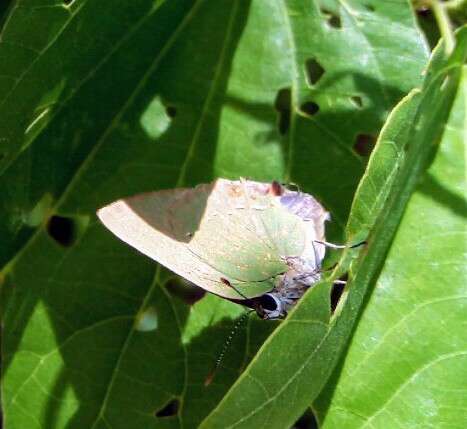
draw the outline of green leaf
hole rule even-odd
[[[0,51],[3,67],[0,82],[0,256],[3,301],[2,376],[2,405],[7,427],[128,427],[129,420],[134,428],[163,427],[195,427],[216,406],[275,325],[250,321],[237,337],[210,387],[203,385],[242,308],[211,295],[191,306],[171,294],[171,275],[118,241],[96,221],[95,210],[114,199],[142,192],[210,181],[217,176],[237,178],[242,175],[258,180],[284,179],[297,182],[301,188],[318,196],[334,216],[334,235],[341,232],[367,159],[354,151],[357,135],[376,135],[391,107],[418,82],[428,53],[406,2],[383,4],[372,11],[356,0],[330,11],[308,1],[228,1],[222,9],[207,1],[81,0],[61,4],[51,0],[14,2],[4,22]],[[293,332],[286,347],[298,349],[319,337],[327,325],[314,323],[311,332]],[[312,316],[321,322],[328,318],[327,307]],[[273,370],[282,362],[272,354],[268,364]],[[325,288],[317,288],[312,296],[327,296]],[[245,397],[255,392],[247,389]]]
[[[352,428],[397,426],[402,427],[463,427],[467,419],[465,400],[467,393],[467,332],[464,325],[467,308],[467,276],[465,260],[466,249],[465,232],[466,201],[465,180],[465,144],[467,136],[467,69],[464,65],[462,80],[448,121],[444,129],[441,145],[435,160],[411,199],[372,296],[360,321],[343,364],[314,406],[325,428],[345,427]]]
[[[356,195],[348,225],[348,234],[351,242],[355,237],[367,236],[367,244],[360,257],[350,268],[348,289],[335,314],[330,318],[330,283],[321,283],[308,292],[289,316],[265,343],[249,366],[216,408],[203,423],[203,427],[253,427],[260,424],[279,428],[288,427],[294,422],[317,395],[334,368],[340,355],[344,349],[368,292],[379,272],[408,200],[415,186],[423,173],[444,129],[445,123],[458,88],[462,67],[467,51],[467,28],[459,33],[457,50],[448,58],[440,45],[433,57],[422,90],[415,90],[398,105],[386,123]],[[347,249],[340,263],[346,267],[352,249]]]

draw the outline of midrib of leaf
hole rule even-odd
[[[95,328],[115,321],[130,320],[134,318],[134,315],[121,315],[105,319],[75,331],[60,344],[44,355],[40,355],[30,352],[28,353],[34,354],[38,359],[38,363],[33,371],[25,379],[17,389],[15,393],[8,401],[3,403],[2,406],[5,409],[15,402],[15,406],[20,406],[20,403],[16,402],[16,399],[27,385],[31,379],[35,378],[37,371],[41,369],[41,364],[47,360],[52,355],[58,352],[69,344],[77,337],[85,332],[94,330]],[[62,322],[67,323],[64,319],[61,319]],[[41,384],[36,380],[39,386]]]
[[[197,124],[184,161],[181,167],[179,176],[175,187],[181,187],[185,181],[186,171],[188,164],[194,153],[195,148],[206,117],[213,97],[217,89],[218,82],[223,68],[227,49],[231,36],[233,28],[233,24],[238,11],[238,2],[234,1],[231,17],[228,23],[223,44],[215,71],[214,76],[207,95]]]
[[[427,301],[422,304],[416,306],[410,311],[400,318],[397,323],[391,326],[378,341],[378,342],[371,351],[372,352],[366,354],[364,358],[350,371],[349,372],[348,376],[351,377],[357,373],[365,364],[374,355],[379,351],[379,347],[383,346],[386,339],[391,336],[393,332],[397,331],[400,326],[402,325],[415,314],[422,309],[428,306],[433,304],[442,302],[467,298],[467,295],[453,295],[455,296],[450,296],[431,300]]]
[[[202,108],[201,114],[194,132],[183,164],[180,170],[178,178],[176,183],[176,187],[183,186],[185,178],[187,165],[193,155],[205,119],[214,95],[216,91],[218,82],[223,68],[226,55],[227,47],[231,38],[233,27],[238,10],[238,2],[233,2],[233,6],[219,58],[214,75],[213,81]],[[128,333],[114,368],[99,412],[91,428],[94,429],[101,419],[107,424],[105,417],[105,412],[111,391],[118,375],[122,360],[126,353],[135,330],[131,328]],[[183,406],[188,384],[188,354],[186,345],[182,341],[181,345],[184,355],[184,381],[182,391],[180,397],[180,409],[177,415],[181,428],[184,428],[183,419]],[[154,290],[160,282],[161,269],[161,265],[157,264],[153,281],[147,292],[137,313],[141,312],[148,304]],[[177,311],[171,297],[163,287],[162,289],[169,301],[176,320],[180,336],[181,338],[183,334],[182,325]],[[187,16],[193,13],[198,8],[194,6],[192,10]],[[201,1],[197,3],[198,7],[203,2]]]
[[[281,0],[279,3],[284,23],[284,27],[287,34],[287,38],[290,50],[293,54],[292,69],[291,100],[290,119],[290,126],[288,136],[288,144],[287,165],[285,172],[284,180],[288,183],[291,179],[292,162],[294,150],[293,146],[295,141],[296,111],[296,100],[298,100],[298,93],[297,82],[299,77],[296,62],[296,58],[297,54],[295,42],[291,28],[291,23],[288,14],[287,8],[285,4],[285,0]]]
[[[293,56],[293,60],[291,65],[292,69],[291,97],[290,126],[287,140],[288,140],[287,166],[285,172],[284,180],[289,183],[292,179],[292,173],[294,150],[296,126],[296,121],[299,114],[297,110],[299,108],[296,104],[299,97],[298,90],[299,72],[297,66],[297,52],[295,40],[292,30],[292,24],[290,20],[286,4],[286,0],[281,0],[279,3],[289,46]],[[330,129],[322,124],[313,117],[307,117],[308,120],[312,121],[314,125],[329,135],[335,142],[339,146],[362,165],[364,164],[364,160],[357,154],[337,135]],[[338,219],[334,214],[334,221],[343,227],[344,223],[342,219]],[[381,91],[384,92],[384,89],[380,83]],[[368,41],[368,45],[371,47]]]
[[[38,55],[34,59],[19,76],[10,90],[5,96],[0,105],[1,109],[10,96],[21,82],[25,76],[37,62],[39,58],[47,52],[51,48],[68,26],[78,14],[82,7],[86,4],[88,0],[84,0],[78,6],[74,12],[70,12],[70,17],[58,31],[45,47],[40,51],[36,51]],[[20,7],[17,3],[9,15],[5,23],[3,31],[7,28],[10,19],[13,15],[15,10]],[[69,10],[69,8],[62,6],[65,9]],[[54,7],[60,7],[58,4]]]
[[[73,189],[76,182],[80,179],[82,174],[89,166],[94,159],[108,135],[112,132],[115,127],[128,108],[138,95],[153,72],[156,70],[164,56],[173,45],[179,35],[194,16],[202,1],[199,1],[193,5],[192,9],[188,13],[174,32],[141,79],[127,100],[104,131],[101,136],[88,155],[77,169],[75,174],[66,187],[54,206],[51,208],[51,212],[55,212],[66,199],[68,195]],[[40,225],[35,232],[22,248],[3,268],[0,272],[0,274],[8,272],[10,267],[14,265],[17,259],[19,259],[27,249],[40,235],[44,225]]]
[[[467,351],[457,351],[459,352],[447,353],[439,356],[435,359],[430,361],[423,366],[418,369],[402,384],[398,387],[392,395],[388,398],[377,412],[366,418],[365,423],[361,427],[361,429],[367,428],[369,424],[371,426],[372,420],[385,410],[386,405],[390,404],[393,399],[408,385],[421,373],[435,364],[451,358],[467,355]]]
[[[371,55],[375,69],[378,75],[379,79],[376,80],[380,88],[385,104],[385,109],[390,110],[392,106],[385,88],[380,82],[384,82],[384,75],[382,74],[380,66],[376,56],[372,45],[367,36],[361,28],[358,21],[356,17],[357,15],[352,9],[346,2],[345,0],[338,0],[342,7],[347,13],[351,18],[355,24],[353,28],[361,35],[366,44],[368,48],[367,53],[368,51]]]
[[[50,122],[64,109],[67,104],[74,96],[96,73],[102,67],[103,67],[112,55],[119,50],[122,45],[152,16],[163,3],[158,3],[151,11],[134,24],[131,29],[125,32],[123,36],[117,43],[113,44],[111,48],[94,67],[90,69],[89,73],[82,78],[70,92],[67,97],[62,100],[58,105],[57,109],[50,115]],[[44,55],[57,39],[67,26],[78,13],[85,3],[79,6],[70,20],[62,27],[57,35],[53,40],[34,60],[20,76],[17,83],[5,97],[0,104],[0,108],[2,107],[16,87],[37,61],[40,56]],[[13,157],[9,161],[4,164],[0,170],[0,174],[10,167],[17,159],[21,154],[30,144],[27,144],[18,149]],[[165,56],[164,47],[161,51],[159,55]],[[143,75],[142,81],[146,80],[147,76]],[[169,38],[168,44],[172,44]],[[43,107],[49,107],[55,103]],[[122,112],[120,110],[116,116]],[[38,120],[37,116],[34,121]],[[123,110],[126,108],[124,104]],[[184,25],[183,22],[179,25]],[[135,90],[138,91],[138,86]],[[176,34],[177,30],[173,33]],[[129,99],[134,95],[132,94]]]

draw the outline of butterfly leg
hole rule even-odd
[[[363,241],[353,245],[341,245],[330,243],[325,241],[317,240],[313,240],[314,243],[322,244],[323,245],[330,248],[335,249],[355,248],[363,245],[367,243],[366,241]]]

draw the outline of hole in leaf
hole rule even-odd
[[[334,283],[331,289],[330,306],[331,304],[331,314],[332,312],[333,314],[336,309],[341,297],[345,287],[345,284],[339,283]],[[347,281],[348,279],[348,275],[347,273],[342,276],[341,276],[339,280],[342,281]]]
[[[363,101],[361,96],[354,96],[350,97],[351,102],[357,107],[360,108],[363,106]]]
[[[326,19],[330,27],[335,28],[341,28],[341,20],[338,14],[337,13],[324,8],[322,8],[321,11]]]
[[[316,114],[319,110],[319,105],[311,101],[309,101],[304,103],[300,106],[300,110],[307,115],[312,116]]]
[[[76,233],[76,225],[73,219],[56,215],[54,215],[49,218],[47,225],[47,231],[50,236],[58,243],[63,246],[68,247],[72,245],[75,242],[77,234]]]
[[[281,135],[285,135],[288,130],[290,125],[291,107],[291,92],[290,88],[283,88],[278,91],[274,104],[275,109],[278,111],[278,130]]]
[[[144,332],[148,332],[153,331],[157,329],[159,324],[158,320],[158,316],[156,308],[152,306],[150,306],[144,310],[137,315],[134,326],[136,331]]]
[[[306,72],[307,78],[309,85],[315,85],[319,80],[322,76],[324,74],[325,70],[317,60],[313,58],[311,58],[306,60],[305,65]]]
[[[173,106],[166,106],[166,112],[168,117],[173,118],[176,116],[177,112],[176,108]]]
[[[318,424],[317,420],[312,411],[309,407],[305,412],[295,423],[292,427],[291,429],[318,429]]]
[[[190,282],[180,277],[175,277],[168,280],[165,284],[167,291],[172,295],[180,299],[190,306],[194,304],[205,296],[206,291]]]
[[[161,417],[169,417],[177,415],[179,409],[180,403],[180,401],[176,398],[174,398],[164,405],[160,410],[155,412],[155,416],[160,418]]]
[[[376,137],[368,134],[358,134],[354,145],[354,150],[360,155],[364,157],[366,157],[370,155],[374,147],[376,141]]]

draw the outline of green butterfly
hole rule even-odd
[[[330,216],[313,197],[305,193],[288,189],[277,182],[265,183],[241,179],[236,181],[218,179],[210,184],[204,184],[188,189],[183,188],[159,191],[118,200],[100,209],[98,215],[103,224],[118,237],[144,254],[200,287],[219,296],[254,308],[262,319],[282,319],[307,289],[320,279],[322,262],[325,252],[324,223]]]

